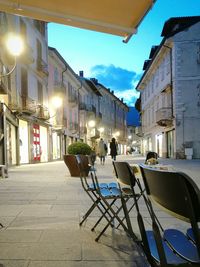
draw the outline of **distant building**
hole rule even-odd
[[[136,108],[134,107],[129,107],[129,110],[127,114],[127,152],[131,154],[136,152],[140,153],[141,142],[141,138],[140,137],[136,135],[136,130],[140,125],[140,115]]]
[[[139,82],[136,88],[141,94],[141,114],[142,130],[140,134],[142,137],[142,153],[144,154],[150,150],[156,151],[161,157],[178,158],[200,158],[200,29],[200,15],[193,17],[182,17],[172,18],[165,22],[162,32],[163,39],[160,45],[152,47],[148,60],[144,62],[144,73]]]

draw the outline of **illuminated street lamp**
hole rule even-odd
[[[93,126],[94,128],[96,124],[94,120],[90,120],[88,123],[88,126],[92,128]]]
[[[62,102],[63,102],[62,98],[58,96],[54,96],[51,101],[53,106],[54,106],[55,109],[57,109],[61,107],[62,106]]]
[[[103,133],[104,131],[104,129],[105,128],[101,127],[98,129],[100,133]]]
[[[8,34],[4,41],[5,46],[10,55],[12,55],[14,58],[14,65],[10,71],[6,73],[1,74],[0,77],[1,78],[7,76],[9,76],[15,70],[16,66],[16,57],[20,56],[23,51],[24,47],[24,44],[22,39],[18,36],[10,33],[11,34]]]
[[[116,136],[114,137],[119,137],[120,136],[120,132],[118,130],[114,135]]]

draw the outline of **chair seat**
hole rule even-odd
[[[200,262],[200,258],[199,258],[197,249],[195,245],[190,241],[188,239],[182,232],[176,229],[168,229],[164,231],[164,235],[163,236],[166,240],[173,248],[178,254],[187,260],[194,263],[198,263]]]
[[[107,188],[107,189],[112,188],[117,188],[117,186],[118,188],[117,183],[111,182],[113,183],[99,183],[99,185],[100,189]],[[90,189],[95,190],[96,190],[96,189],[94,184],[90,184],[89,187]]]
[[[110,188],[112,189],[104,188],[100,188],[100,193],[103,197],[107,198],[112,197],[120,197],[121,195],[121,191],[117,188]]]
[[[180,264],[187,263],[186,261],[174,253],[169,247],[164,240],[163,242],[162,242],[165,254],[167,259],[167,263],[170,264]],[[160,258],[159,257],[157,248],[154,236],[153,231],[146,231],[147,238],[149,245],[150,251],[153,258],[158,262],[160,262]]]

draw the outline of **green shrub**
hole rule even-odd
[[[86,155],[90,155],[91,151],[92,151],[91,147],[87,144],[82,142],[77,142],[70,144],[68,147],[68,154],[72,154],[75,155],[79,154]]]

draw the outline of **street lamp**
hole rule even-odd
[[[1,74],[0,77],[1,78],[7,76],[9,76],[15,70],[16,66],[16,58],[21,55],[22,51],[23,53],[24,46],[23,39],[22,41],[21,37],[10,33],[5,37],[4,42],[4,44],[6,48],[10,55],[12,55],[14,58],[14,65],[10,71],[6,73]]]
[[[55,109],[57,109],[61,107],[62,105],[62,101],[63,101],[61,97],[57,96],[54,96],[51,101],[53,106],[54,106]]]
[[[96,124],[94,120],[90,120],[88,123],[88,126],[92,128],[95,127]]]

